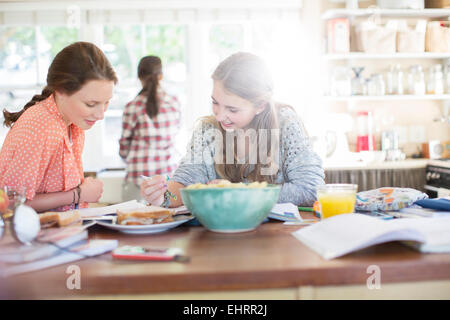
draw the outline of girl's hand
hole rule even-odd
[[[98,202],[103,192],[103,182],[98,179],[91,177],[87,177],[84,181],[80,186],[81,191],[80,196],[80,198],[78,202],[84,202],[93,203]]]
[[[146,179],[141,183],[140,190],[141,195],[149,204],[157,206],[161,206],[164,201],[164,194],[167,189],[167,184],[166,177],[161,175],[155,175],[150,178]]]

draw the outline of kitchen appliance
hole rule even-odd
[[[434,159],[449,158],[450,156],[450,141],[442,142],[438,140],[430,140],[429,142],[425,143],[422,144],[422,149],[423,157],[425,158]]]
[[[375,139],[373,133],[373,121],[371,112],[363,111],[357,113],[357,119],[356,117],[357,126],[357,152],[364,151],[371,151],[375,150]]]
[[[436,159],[428,161],[426,168],[426,183],[424,189],[431,199],[432,198],[448,196],[450,195],[450,159]]]
[[[401,150],[399,147],[399,137],[398,132],[397,132],[393,130],[386,130],[388,131],[383,131],[381,134],[381,150],[385,152],[385,160],[388,161],[394,161],[403,160],[405,159],[405,155]]]

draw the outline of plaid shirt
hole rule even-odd
[[[119,141],[120,145],[120,155],[127,165],[127,173],[125,179],[126,182],[132,182],[139,186],[141,182],[140,175],[150,176],[154,175],[169,174],[176,169],[176,164],[173,158],[175,151],[173,140],[178,131],[180,124],[180,112],[179,103],[176,97],[170,95],[161,90],[161,103],[158,114],[155,119],[150,119],[145,111],[146,97],[140,94],[133,100],[127,104],[124,110],[122,121],[122,134]]]

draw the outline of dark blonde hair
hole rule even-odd
[[[140,60],[138,67],[138,77],[143,83],[143,87],[139,94],[145,95],[147,99],[146,104],[146,112],[149,117],[152,118],[156,117],[159,112],[160,100],[158,96],[158,91],[160,76],[162,73],[162,63],[160,58],[156,56],[146,56]]]
[[[212,75],[212,79],[216,81],[220,81],[225,89],[229,92],[242,98],[252,103],[254,107],[263,107],[262,111],[254,117],[248,127],[255,129],[259,138],[260,129],[279,129],[278,110],[281,106],[277,104],[272,100],[273,90],[273,82],[269,71],[264,61],[252,53],[239,52],[227,58],[219,64]],[[270,175],[262,175],[261,172],[262,165],[258,154],[258,160],[254,168],[250,173],[250,164],[246,163],[242,164],[237,164],[237,151],[235,146],[234,154],[235,164],[215,163],[215,168],[217,172],[222,178],[235,182],[241,182],[246,178],[250,181],[266,181],[270,183],[274,182],[276,174]],[[267,150],[264,150],[271,161],[263,166],[276,166],[276,173],[279,169],[277,164],[273,162],[275,157],[273,148],[270,133],[267,137]],[[211,123],[222,132],[223,137],[227,136],[225,131],[216,120],[214,116],[204,118],[204,120]],[[226,157],[226,148],[224,147],[222,151],[224,160]],[[247,178],[245,175],[247,171]]]
[[[91,80],[108,80],[112,81],[116,84],[118,80],[114,71],[110,63],[102,51],[94,44],[87,42],[76,42],[64,48],[56,55],[49,68],[47,76],[47,84],[40,95],[36,95],[18,112],[9,112],[3,109],[4,119],[4,126],[11,127],[28,108],[40,101],[44,100],[58,90],[70,95],[80,90],[82,86]]]

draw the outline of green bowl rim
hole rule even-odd
[[[189,189],[186,187],[178,189],[181,190],[192,191],[211,190],[258,190],[277,189],[281,189],[281,184],[269,184],[265,187],[259,188],[237,187],[230,188],[222,187],[213,187],[203,188],[193,189]]]

